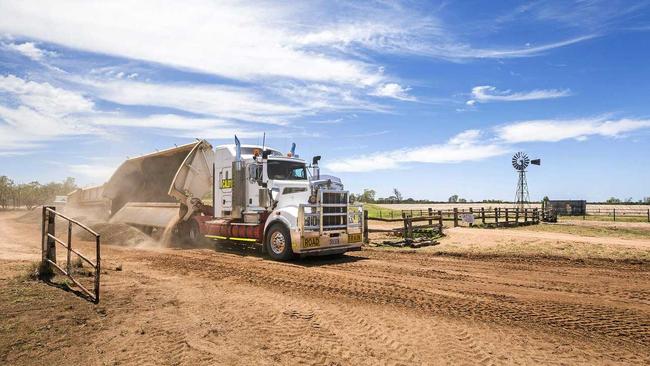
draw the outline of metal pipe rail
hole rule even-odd
[[[100,235],[96,232],[85,225],[56,211],[56,208],[51,206],[44,206],[42,218],[42,261],[45,266],[53,266],[68,278],[96,303],[98,303],[100,298],[100,274],[101,270],[100,241]],[[96,253],[96,258],[94,262],[80,252],[72,248],[72,225],[74,224],[91,234],[95,237]],[[71,256],[72,252],[91,266],[94,270],[95,274],[93,291],[91,291],[74,278],[72,273]],[[55,222],[56,215],[67,221],[67,241],[65,242],[55,236]],[[62,268],[57,262],[56,257],[56,243],[66,249],[66,269]]]

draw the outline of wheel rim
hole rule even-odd
[[[286,240],[283,234],[279,231],[276,231],[272,233],[270,240],[270,246],[272,251],[276,254],[281,254],[284,252],[286,245]]]

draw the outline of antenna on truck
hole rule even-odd
[[[262,151],[266,150],[265,149],[265,131],[263,134],[263,140],[262,144],[263,146]]]

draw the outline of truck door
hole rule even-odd
[[[231,215],[232,205],[232,183],[231,168],[226,167],[220,169],[219,175],[217,195],[216,195],[221,207],[221,211],[217,214],[222,217]]]

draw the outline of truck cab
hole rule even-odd
[[[337,254],[352,250],[360,250],[362,242],[362,207],[351,202],[349,194],[336,177],[320,177],[317,159],[312,162],[311,171],[304,160],[290,153],[284,154],[277,150],[254,145],[234,145],[218,146],[214,151],[214,215],[212,220],[205,221],[201,227],[205,237],[222,240],[241,241],[253,241],[262,245],[273,259],[286,260],[295,255],[314,255]]]

